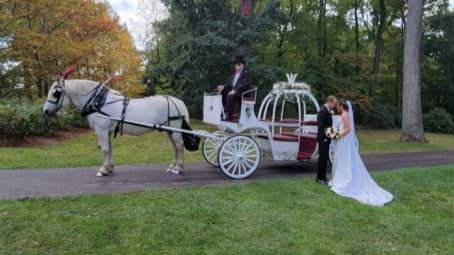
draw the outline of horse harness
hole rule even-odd
[[[94,91],[82,109],[81,114],[84,118],[85,117],[92,114],[97,112],[101,113],[105,115],[109,115],[104,113],[100,110],[105,106],[109,90],[108,88],[104,86],[101,83],[95,87]]]
[[[95,87],[94,91],[89,99],[82,109],[81,116],[85,117],[94,113],[99,113],[106,116],[111,117],[111,115],[101,110],[106,105],[113,104],[122,101],[123,105],[121,117],[121,121],[118,122],[114,132],[114,137],[116,137],[118,133],[123,136],[123,127],[126,115],[126,111],[130,101],[128,97],[123,97],[123,99],[115,100],[111,102],[106,102],[109,90],[104,84],[105,83],[101,83],[96,87]]]
[[[85,117],[94,113],[98,113],[110,117],[112,116],[101,109],[106,105],[113,104],[122,101],[123,105],[121,116],[121,121],[118,122],[114,132],[114,136],[115,138],[118,134],[123,135],[123,126],[126,118],[126,114],[127,108],[129,104],[130,99],[128,97],[110,102],[106,102],[109,91],[109,89],[101,83],[94,89],[92,94],[87,102],[82,109],[81,115]],[[167,99],[167,120],[163,123],[159,124],[169,126],[172,121],[183,120],[185,119],[185,116],[181,114],[180,110],[174,100],[167,96],[163,96]],[[178,113],[179,114],[175,116],[171,116],[170,109],[170,104],[173,104]]]
[[[56,105],[57,110],[59,110],[62,108],[65,95],[65,89],[64,91],[65,84],[65,80],[58,80],[56,85],[55,90],[53,93],[53,96],[57,99],[54,101],[52,101],[48,99],[47,102]]]
[[[170,122],[173,121],[181,120],[185,119],[185,116],[183,115],[181,115],[181,113],[177,105],[174,101],[173,99],[168,96],[164,96],[165,99],[166,97],[167,103],[167,121],[160,125],[165,125],[170,126]],[[170,103],[172,103],[177,111],[178,112],[178,116],[170,116]]]
[[[123,136],[123,126],[125,122],[127,108],[129,104],[130,99],[127,97],[109,102],[106,103],[109,90],[102,82],[93,90],[93,92],[86,104],[84,106],[81,113],[84,117],[94,113],[98,113],[111,118],[111,115],[101,110],[106,105],[113,104],[122,101],[123,105],[121,116],[121,121],[118,121],[114,133],[114,137],[117,137],[118,133]],[[187,116],[182,115],[180,109],[172,98],[168,96],[163,96],[167,101],[167,121],[166,121],[158,126],[169,126],[172,121],[182,120],[182,129],[191,131],[192,130],[185,118]],[[200,138],[195,135],[186,133],[182,133],[183,140],[185,148],[191,151],[198,150]],[[179,114],[175,116],[171,116],[170,109],[170,104],[173,104],[178,113]],[[157,128],[160,131],[164,131],[163,129]]]
[[[170,126],[170,122],[172,121],[181,120],[182,124],[181,128],[185,130],[192,131],[192,130],[185,118],[185,116],[181,114],[180,110],[174,100],[168,96],[163,96],[166,98],[167,102],[167,113],[168,113],[166,125]],[[196,136],[197,135],[186,133],[182,133],[183,142],[186,149],[190,151],[194,151],[198,150],[200,142],[200,137]],[[172,103],[175,107],[178,113],[178,116],[170,116],[170,103]],[[164,131],[161,128],[160,131]],[[168,131],[166,131],[170,133],[172,132]],[[163,124],[160,125],[163,126]]]

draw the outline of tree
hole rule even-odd
[[[360,0],[354,0],[354,14],[355,32],[355,48],[356,58],[359,59],[360,50],[360,46],[359,21],[359,17],[358,13],[360,6]],[[361,66],[357,65],[355,67],[356,74],[359,75],[360,71],[360,67]]]
[[[370,86],[369,93],[369,97],[373,97],[374,91],[376,87],[377,83],[377,77],[379,73],[380,69],[380,64],[384,45],[383,36],[385,30],[386,18],[387,16],[386,11],[385,0],[378,0],[378,9],[374,12],[378,12],[375,16],[376,22],[378,26],[375,37],[375,50],[373,63],[372,78],[372,82]]]
[[[274,82],[285,79],[284,72],[299,73],[298,79],[309,83],[317,98],[322,99],[329,94],[338,94],[357,102],[358,120],[364,125],[374,125],[370,118],[371,107],[377,107],[374,111],[387,110],[382,113],[394,121],[393,126],[401,126],[401,117],[402,98],[410,99],[403,95],[403,53],[407,20],[407,0],[280,0],[278,8],[269,8],[273,0],[254,1],[246,0],[211,1],[207,0],[163,0],[170,13],[168,18],[157,24],[151,46],[146,52],[148,93],[172,93],[182,97],[192,109],[199,110],[203,92],[212,90],[215,84],[224,81],[230,71],[229,59],[236,53],[248,53],[248,66],[254,73],[255,83],[259,88],[259,93],[266,94]],[[448,0],[425,0],[426,27],[422,35],[424,52],[420,59],[424,66],[421,76],[422,110],[426,112],[435,107],[445,108],[449,113],[454,114],[454,51],[452,46],[454,41],[454,13],[449,10]]]
[[[404,78],[403,86],[402,127],[401,140],[406,141],[413,141],[424,142],[426,141],[424,133],[423,119],[421,101],[421,42],[423,27],[424,5],[424,0],[408,0],[408,13],[405,36],[404,57],[404,64],[403,68]]]
[[[243,54],[247,56],[248,64],[248,69],[258,77],[264,77],[267,73],[266,67],[254,64],[254,56],[248,54],[253,50],[255,44],[265,35],[264,31],[274,24],[274,18],[278,5],[276,1],[272,1],[263,7],[259,4],[254,5],[255,1],[251,1],[250,16],[242,16],[238,2],[202,0],[166,0],[162,2],[169,8],[169,18],[156,24],[156,29],[161,37],[158,41],[161,43],[160,62],[152,61],[147,64],[146,77],[149,92],[171,93],[182,98],[187,103],[194,114],[199,113],[201,108],[203,92],[213,90],[216,85],[223,83],[230,73],[232,66],[231,62],[235,54]]]
[[[454,44],[454,12],[449,10],[449,5],[446,0],[443,6],[440,2],[440,5],[433,16],[427,18],[427,26],[425,30],[424,51],[425,55],[424,64],[422,96],[423,98],[423,111],[429,111],[436,107],[445,109],[452,114],[454,114],[454,47],[452,47]]]
[[[25,78],[26,91],[31,99],[45,96],[54,76],[63,70],[68,65],[74,64],[78,66],[80,76],[87,79],[101,80],[118,73],[122,82],[120,88],[124,91],[134,94],[140,93],[141,73],[140,69],[141,59],[126,28],[119,24],[119,19],[106,3],[93,0],[68,0],[64,1],[44,0],[3,0],[0,5],[0,39],[6,35],[9,39],[6,47],[0,48],[0,63],[10,61],[21,63],[17,71],[17,75]],[[114,81],[112,84],[117,85]]]

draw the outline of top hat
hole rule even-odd
[[[242,55],[239,55],[235,56],[235,58],[233,62],[235,64],[241,63],[242,64],[246,64],[244,57]]]

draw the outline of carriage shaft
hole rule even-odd
[[[218,139],[220,138],[204,130],[187,130],[185,129],[172,127],[164,125],[156,124],[152,124],[143,122],[126,120],[123,121],[121,118],[118,118],[109,116],[101,115],[101,117],[115,121],[119,122],[123,122],[125,124],[144,128],[162,130],[172,132],[189,134],[194,135],[198,137],[207,138]]]

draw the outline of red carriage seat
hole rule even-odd
[[[316,136],[302,135],[300,137],[300,143],[299,147],[298,160],[309,160],[316,149],[317,143]]]

